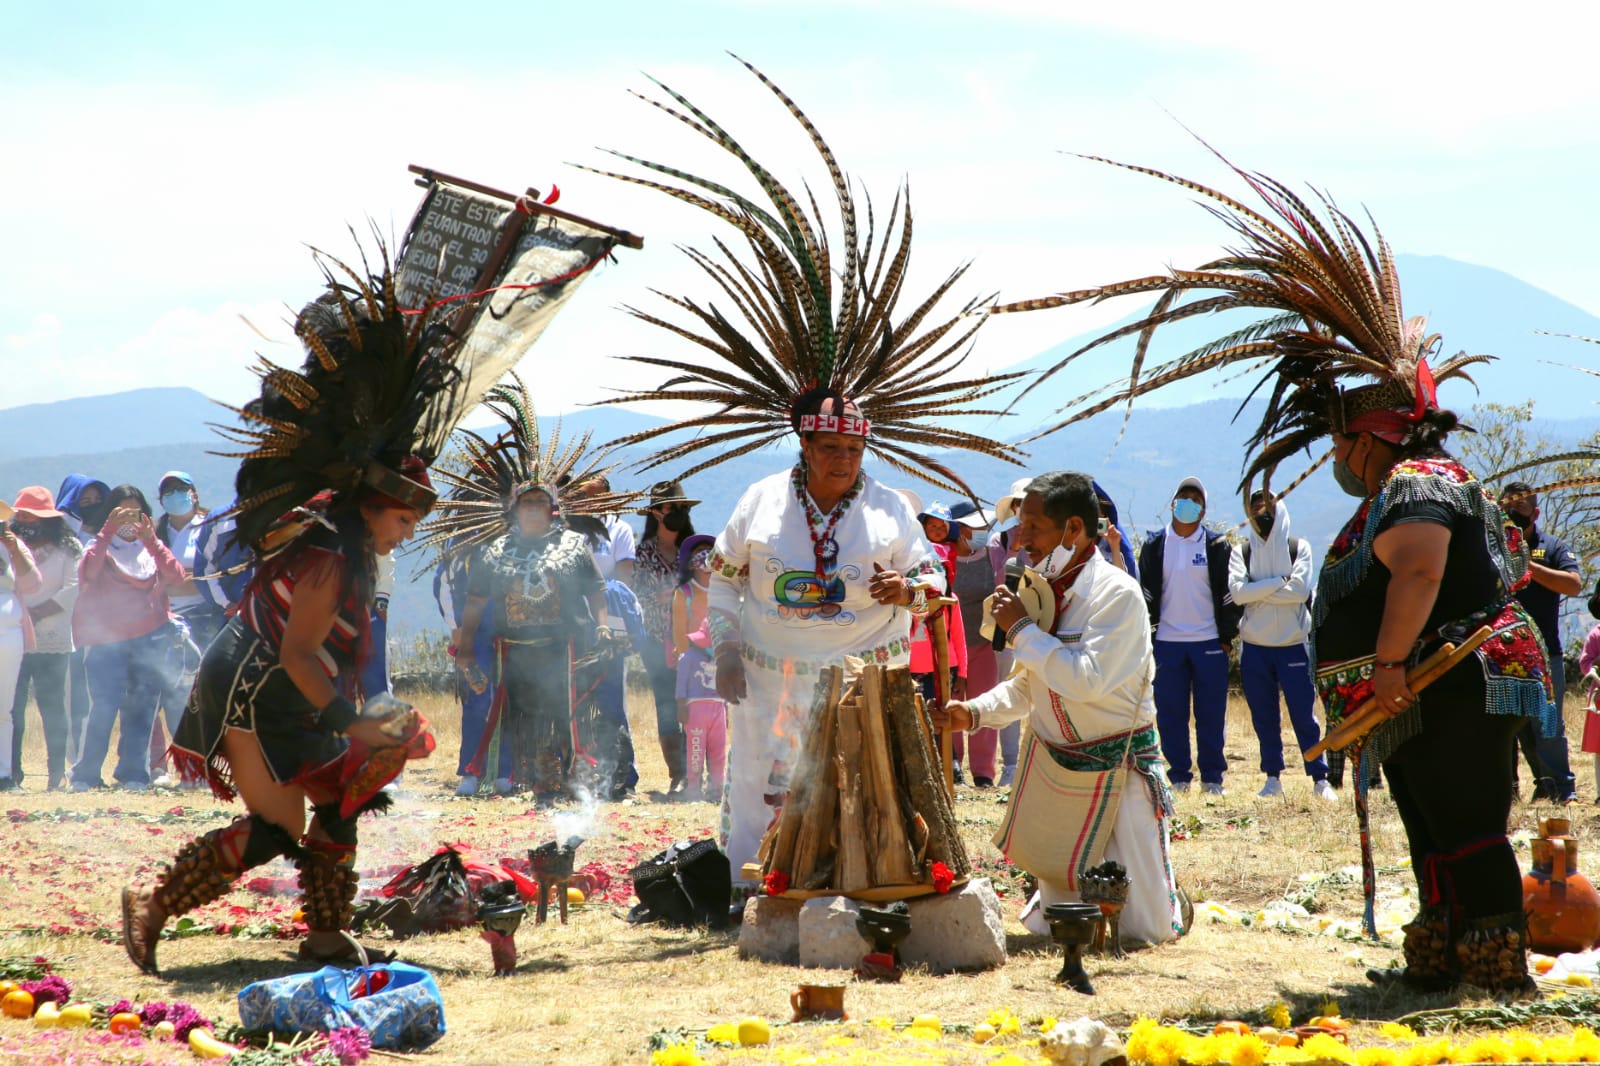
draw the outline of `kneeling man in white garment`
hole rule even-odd
[[[1030,482],[1020,509],[1019,537],[1037,575],[1033,612],[1017,593],[997,587],[991,614],[1013,652],[1015,668],[1009,679],[973,701],[952,702],[934,721],[958,729],[997,728],[1026,717],[1030,735],[1019,763],[1007,818],[995,840],[1013,862],[1036,876],[1039,889],[1023,912],[1023,924],[1033,932],[1048,933],[1041,911],[1045,905],[1079,901],[1078,878],[1109,858],[1124,867],[1132,886],[1120,923],[1124,938],[1158,944],[1173,939],[1180,932],[1180,907],[1168,849],[1168,823],[1174,809],[1157,733],[1152,688],[1154,665],[1147,608],[1138,582],[1095,550],[1103,528],[1091,479],[1083,473],[1054,471]]]

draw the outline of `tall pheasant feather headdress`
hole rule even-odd
[[[615,444],[631,445],[686,431],[708,432],[665,447],[645,464],[647,468],[675,462],[699,451],[710,454],[680,478],[777,441],[788,432],[833,431],[863,436],[870,451],[891,465],[952,491],[971,494],[956,473],[920,449],[966,449],[1017,461],[1016,449],[939,422],[965,414],[998,414],[968,406],[1000,389],[1014,374],[950,380],[983,316],[966,317],[980,301],[967,302],[954,317],[923,327],[937,304],[966,271],[960,266],[908,313],[894,317],[904,288],[912,228],[908,192],[897,189],[882,244],[878,244],[869,200],[863,235],[850,182],[813,124],[792,100],[755,67],[739,60],[779,99],[807,134],[829,173],[837,203],[843,262],[836,262],[822,211],[813,194],[797,197],[712,119],[681,95],[656,83],[679,107],[641,97],[733,155],[757,182],[766,203],[751,199],[718,182],[618,152],[611,154],[684,183],[687,187],[606,171],[595,172],[658,190],[719,217],[742,234],[748,253],[741,257],[719,238],[713,238],[718,256],[690,248],[687,253],[729,300],[735,317],[686,297],[664,296],[696,321],[683,326],[630,307],[635,316],[696,343],[716,358],[706,363],[633,355],[633,361],[669,368],[678,374],[654,390],[629,393],[607,401],[688,400],[716,405],[716,411],[624,437]]]
[[[1266,389],[1267,406],[1251,439],[1241,489],[1247,489],[1258,473],[1267,485],[1280,461],[1331,433],[1372,432],[1397,444],[1440,439],[1457,424],[1454,415],[1437,407],[1436,385],[1493,356],[1463,354],[1431,366],[1440,346],[1439,334],[1428,334],[1424,317],[1406,318],[1392,252],[1374,225],[1371,238],[1323,192],[1312,190],[1322,207],[1321,215],[1280,181],[1227,164],[1266,204],[1260,212],[1217,190],[1160,171],[1095,157],[1086,157],[1180,185],[1214,202],[1207,207],[1237,236],[1241,244],[1202,266],[992,308],[996,312],[1034,310],[1137,294],[1160,294],[1154,306],[1138,321],[1109,331],[1060,360],[1029,386],[1030,391],[1085,352],[1126,336],[1138,335],[1130,376],[1070,401],[1060,410],[1066,416],[1039,437],[1113,407],[1214,368],[1267,364],[1250,396]],[[1192,317],[1236,309],[1264,311],[1262,319],[1149,369],[1144,364],[1151,338],[1160,327]],[[1191,292],[1205,294],[1180,304]]]
[[[325,292],[302,309],[293,326],[308,355],[299,371],[275,365],[263,357],[254,369],[262,382],[260,396],[242,408],[229,407],[244,421],[241,427],[215,426],[228,441],[248,446],[248,451],[217,454],[242,460],[235,479],[238,542],[268,551],[286,538],[268,535],[286,514],[326,490],[348,498],[368,488],[427,513],[436,498],[425,472],[460,417],[476,401],[467,391],[453,336],[422,312],[407,311],[398,304],[386,251],[376,274],[363,262],[360,272],[320,252],[314,253],[325,278]],[[290,523],[279,528],[291,533],[297,527]]]
[[[614,464],[608,463],[605,452],[590,449],[591,431],[563,443],[559,424],[547,436],[540,433],[534,406],[520,378],[513,371],[511,384],[492,387],[482,403],[505,420],[508,428],[492,441],[473,431],[458,428],[455,437],[463,462],[453,470],[447,461],[434,474],[448,492],[439,502],[439,514],[424,525],[421,549],[437,549],[441,555],[455,556],[491,540],[510,529],[510,510],[520,496],[532,490],[542,490],[570,523],[573,518],[620,512],[639,498],[640,492],[593,491],[595,483],[605,484]]]

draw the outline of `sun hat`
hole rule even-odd
[[[653,484],[650,488],[650,500],[647,506],[636,511],[640,515],[647,515],[655,508],[671,504],[678,504],[688,508],[698,505],[702,501],[686,497],[680,481],[666,480]]]
[[[12,512],[18,512],[42,519],[62,517],[63,513],[56,508],[53,496],[49,490],[42,486],[29,486],[20,490],[14,504],[7,505],[0,501],[0,509],[7,513],[0,514],[0,518],[10,519]]]

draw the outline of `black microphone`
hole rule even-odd
[[[1006,562],[1004,570],[1004,584],[1009,591],[1014,592],[1018,589],[1024,573],[1025,567],[1021,560],[1016,556],[1012,556]],[[992,648],[996,653],[1005,650],[1006,633],[995,620],[992,638]]]

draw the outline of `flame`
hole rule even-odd
[[[786,720],[797,715],[791,697],[795,673],[794,660],[784,659],[782,671],[782,686],[773,720],[773,736],[787,739],[792,729]]]

